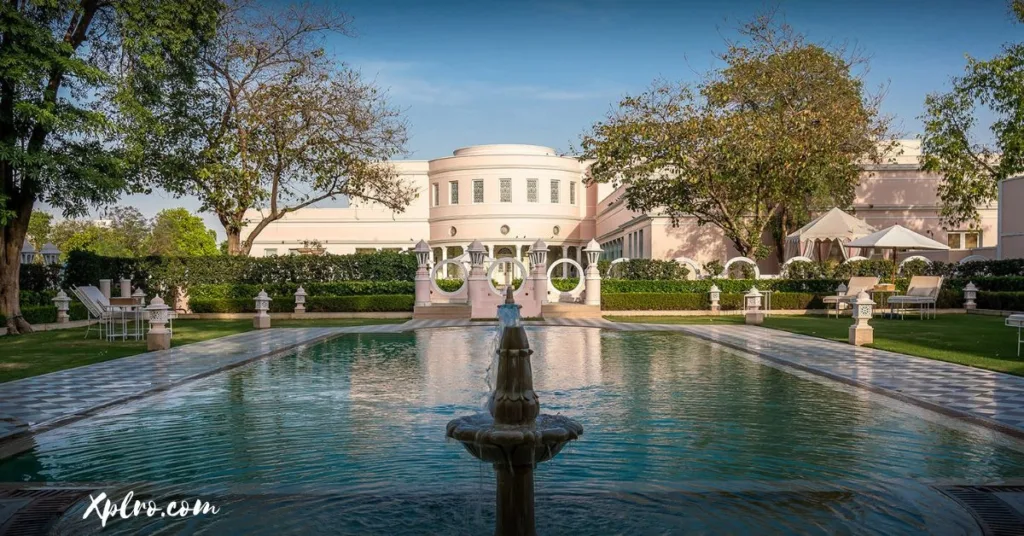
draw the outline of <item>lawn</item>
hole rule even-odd
[[[1002,317],[980,315],[946,314],[930,320],[913,319],[899,320],[876,319],[871,321],[874,330],[874,343],[871,347],[1024,376],[1024,359],[1017,357],[1017,330],[1004,326]],[[843,342],[848,341],[848,328],[853,322],[848,316],[839,319],[816,316],[771,316],[765,320],[765,327]],[[708,323],[742,323],[742,316],[737,315],[732,317],[606,317],[612,321],[681,324]]]
[[[0,383],[146,352],[146,341],[109,342],[99,339],[95,329],[85,338],[85,328],[31,333],[27,335],[0,337]],[[174,322],[173,347],[252,330],[252,320],[183,320]],[[404,322],[404,319],[359,319],[273,320],[273,327],[307,327],[350,326]]]

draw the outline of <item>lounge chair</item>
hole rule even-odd
[[[106,337],[109,341],[118,338],[126,339],[128,335],[127,324],[132,315],[136,315],[141,313],[123,307],[112,306],[109,299],[104,295],[100,289],[94,286],[83,286],[79,287],[72,287],[72,292],[83,304],[86,308],[89,316],[89,320],[99,320],[100,338]],[[87,328],[86,337],[88,337],[92,325],[91,321]],[[114,328],[119,327],[119,331]]]
[[[932,318],[935,318],[937,301],[944,278],[940,276],[912,276],[906,295],[893,296],[888,299],[888,304],[890,308],[890,314],[894,314],[898,305],[900,310],[901,319],[904,318],[907,307],[916,304],[920,318],[926,318],[930,310]]]
[[[879,277],[863,277],[851,277],[847,285],[847,291],[845,295],[827,296],[822,299],[826,307],[826,315],[829,316],[829,305],[834,304],[837,319],[839,317],[840,309],[840,304],[848,304],[854,300],[861,291],[868,292],[879,283]]]

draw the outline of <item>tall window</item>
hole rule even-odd
[[[537,183],[537,179],[527,179],[527,201],[533,203],[538,202]]]
[[[500,202],[505,203],[511,203],[511,178],[500,178]]]
[[[951,231],[947,233],[947,245],[952,249],[958,250],[961,249],[972,249],[980,247],[981,243],[981,231]]]
[[[638,233],[637,246],[638,244],[638,258],[644,258],[643,243],[643,230],[641,229]]]
[[[264,251],[264,256],[268,257],[271,256],[276,256],[277,254],[277,249],[275,248],[265,248]]]
[[[569,199],[570,204],[575,205],[576,203],[576,182],[571,180],[569,191]]]
[[[432,188],[431,195],[432,202],[432,206],[439,206],[439,183],[432,183],[431,188]]]
[[[484,203],[484,181],[481,179],[477,179],[473,181],[473,203]]]
[[[449,181],[450,197],[450,204],[455,205],[459,203],[458,181]]]
[[[551,180],[551,204],[558,204],[560,201],[559,196],[560,192],[559,191],[560,181],[556,180]]]

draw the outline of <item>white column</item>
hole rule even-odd
[[[441,260],[447,260],[447,246],[441,246]],[[445,265],[442,269],[442,277],[447,279],[448,275],[448,265]]]
[[[579,263],[582,267],[582,252],[583,246],[581,245],[577,245],[576,248],[576,257],[575,259],[577,263]],[[583,278],[584,274],[579,272],[578,277]]]
[[[515,258],[517,261],[521,261],[521,245],[516,244],[514,248],[515,254]],[[520,278],[524,279],[524,284],[528,274],[521,274]],[[513,270],[513,275],[515,275],[518,268],[517,265]]]

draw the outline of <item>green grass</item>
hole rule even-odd
[[[108,342],[99,338],[95,329],[85,338],[85,328],[32,333],[25,335],[0,337],[0,383],[138,354],[146,351],[146,341]],[[173,347],[252,330],[252,320],[183,320],[174,322]],[[312,327],[353,326],[404,322],[406,319],[357,319],[273,320],[273,327]]]
[[[1002,317],[979,315],[949,314],[926,320],[909,317],[905,320],[873,319],[870,324],[874,327],[874,343],[870,347],[1024,376],[1024,359],[1017,357],[1017,329],[1004,326]],[[853,322],[848,316],[839,319],[816,316],[772,316],[765,319],[765,327],[847,343],[848,329]],[[743,323],[742,315],[731,317],[607,317],[610,321],[679,324],[710,323]]]

